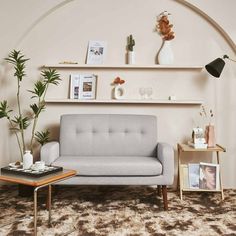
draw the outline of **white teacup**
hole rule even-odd
[[[36,161],[33,166],[33,169],[36,170],[41,171],[39,170],[44,170],[45,168],[45,162],[43,161]]]

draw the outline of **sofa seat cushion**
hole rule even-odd
[[[61,166],[65,169],[72,169],[77,171],[78,175],[85,176],[156,176],[162,174],[162,166],[156,157],[129,156],[69,156],[61,156],[54,162],[51,164],[57,166]]]

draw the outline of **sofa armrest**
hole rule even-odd
[[[169,144],[165,143],[158,143],[157,146],[157,157],[160,161],[162,163],[163,169],[163,175],[166,181],[166,185],[170,185],[173,184],[174,176],[174,149]]]
[[[45,161],[45,164],[49,165],[56,160],[59,156],[59,142],[54,142],[56,141],[47,143],[41,147],[40,153],[40,157],[42,161]]]

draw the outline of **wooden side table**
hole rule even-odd
[[[8,182],[26,185],[35,187],[34,188],[34,236],[38,235],[37,234],[37,191],[41,188],[48,186],[48,204],[49,220],[49,224],[51,220],[51,185],[57,182],[63,181],[76,175],[76,171],[72,170],[64,170],[59,172],[55,173],[42,177],[37,177],[39,178],[32,177],[13,174],[1,173],[0,178],[0,180]]]
[[[221,168],[220,168],[219,173],[219,181],[220,181],[219,185],[219,189],[214,190],[202,189],[196,189],[190,188],[186,182],[184,181],[186,178],[186,174],[188,178],[188,165],[186,164],[182,164],[181,162],[182,154],[185,152],[216,152],[217,158],[217,163],[220,167],[220,161],[219,154],[221,152],[226,152],[226,149],[223,147],[217,144],[216,146],[212,148],[202,149],[196,149],[186,144],[179,144],[178,142],[177,146],[178,152],[178,182],[180,194],[180,198],[182,201],[183,197],[183,193],[184,191],[188,192],[187,191],[209,192],[221,192],[221,196],[223,201],[224,199],[223,186],[222,179]]]

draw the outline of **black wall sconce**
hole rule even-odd
[[[224,55],[223,58],[218,58],[206,65],[205,66],[206,69],[209,73],[210,74],[215,77],[219,78],[221,74],[221,72],[222,72],[225,65],[225,60],[223,59],[226,59],[236,62],[236,61],[230,58],[229,57],[228,55]]]

